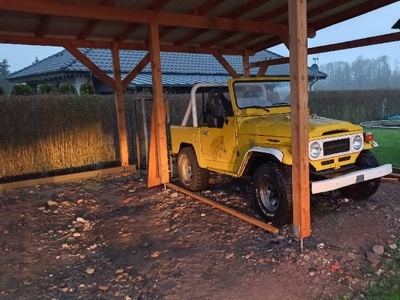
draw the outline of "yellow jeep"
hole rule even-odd
[[[196,191],[206,188],[209,181],[209,171],[226,174],[236,177],[251,176],[255,202],[264,218],[277,226],[292,222],[291,135],[290,83],[288,78],[272,77],[246,79],[232,79],[226,84],[197,84],[192,88],[191,99],[181,126],[171,126],[171,153],[178,156],[176,160],[179,178],[185,188]],[[369,149],[377,146],[372,133],[363,133],[363,127],[347,122],[309,115],[309,153],[311,192],[315,194],[339,189],[345,198],[364,199],[374,194],[381,183],[379,178],[392,172],[391,164],[380,166]],[[203,123],[198,123],[198,110],[196,104],[196,93],[198,89],[208,89],[208,94]],[[187,125],[191,115],[192,124]]]

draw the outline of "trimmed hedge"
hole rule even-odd
[[[17,84],[13,86],[11,91],[11,95],[33,95],[33,91],[29,85],[23,84]]]
[[[77,91],[74,85],[70,84],[61,84],[58,89],[58,93],[63,94],[77,95]]]
[[[92,84],[86,83],[88,84],[82,84],[80,87],[80,89],[79,94],[82,95],[91,95],[95,94],[95,92],[94,88]]]
[[[84,95],[64,95],[49,94],[29,96],[0,96],[0,178],[32,173],[48,172],[56,170],[80,167],[118,161],[119,157],[118,134],[115,101],[114,96]],[[311,112],[321,116],[345,120],[357,123],[368,120],[376,120],[381,118],[382,114],[389,116],[400,113],[400,90],[382,90],[380,91],[368,91],[314,92],[310,93],[310,104]],[[129,152],[131,163],[136,162],[136,133],[140,144],[140,156],[142,166],[146,157],[144,141],[150,130],[150,122],[152,101],[145,101],[147,132],[144,132],[141,105],[140,101],[134,101],[135,98],[142,97],[151,99],[150,95],[125,95],[125,114],[128,137]],[[169,102],[170,124],[180,124],[191,95],[179,95],[167,94],[163,97]],[[199,117],[201,116],[202,106],[201,94],[197,103]]]
[[[56,90],[54,86],[50,84],[43,84],[39,86],[39,94],[43,95],[44,94],[50,94],[55,92]]]

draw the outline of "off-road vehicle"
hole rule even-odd
[[[232,79],[226,84],[197,84],[192,88],[191,99],[181,126],[171,126],[171,153],[175,155],[179,178],[184,187],[195,192],[207,188],[210,171],[230,175],[236,177],[249,176],[252,180],[255,203],[264,218],[276,225],[291,223],[293,211],[292,204],[292,184],[291,167],[292,163],[291,144],[292,137],[291,128],[290,83],[288,78],[272,77],[268,78]],[[337,190],[345,197],[356,199],[364,199],[374,194],[378,189],[381,177],[393,172],[390,164],[380,166],[370,149],[377,146],[371,132],[363,133],[363,128],[348,122],[330,119],[310,114],[309,119],[309,137],[310,189],[313,194]],[[196,91],[207,89],[208,97],[205,102],[204,117],[199,125],[198,118],[199,113],[196,103]],[[187,125],[191,115],[192,125]]]

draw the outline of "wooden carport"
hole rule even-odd
[[[125,0],[65,0],[61,1],[45,0],[1,0],[0,5],[0,43],[60,46],[65,48],[115,91],[119,134],[120,156],[122,166],[128,167],[129,161],[123,102],[123,90],[147,64],[151,61],[153,79],[154,109],[152,121],[154,126],[155,142],[150,160],[154,165],[155,175],[151,176],[152,184],[161,184],[169,181],[165,112],[163,97],[160,51],[203,53],[211,54],[220,62],[233,77],[238,77],[237,71],[230,66],[223,55],[239,55],[243,57],[243,75],[249,76],[249,68],[258,68],[258,75],[263,75],[269,65],[285,62],[287,59],[254,63],[249,63],[249,57],[260,50],[284,43],[290,50],[291,83],[292,87],[293,176],[294,228],[300,238],[310,236],[309,181],[308,144],[307,37],[313,37],[318,30],[360,15],[395,2],[395,0],[370,1],[366,0],[256,0],[239,1],[235,0],[194,0],[190,1],[168,0],[137,1]],[[111,78],[79,51],[78,47],[105,48],[112,50],[114,78]],[[125,78],[121,78],[119,55],[121,49],[150,51],[142,60]],[[364,45],[371,41],[360,40],[347,44],[328,45],[324,48],[311,50],[309,53],[342,49]],[[378,37],[372,42],[377,43],[398,39],[398,35]]]

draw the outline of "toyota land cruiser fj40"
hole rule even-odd
[[[290,98],[290,82],[288,78],[270,77],[246,79],[232,79],[226,84],[197,84],[192,88],[191,99],[181,126],[171,126],[171,153],[175,155],[179,178],[184,187],[194,192],[207,188],[210,171],[238,177],[247,176],[251,178],[255,203],[263,217],[275,225],[291,223],[293,214],[292,193],[291,115]],[[363,128],[348,122],[330,119],[309,114],[309,139],[310,189],[313,194],[337,190],[345,197],[356,199],[364,199],[374,194],[378,189],[381,177],[393,172],[390,164],[380,166],[370,149],[377,146],[371,132],[363,133]],[[208,97],[205,107],[205,116],[203,123],[199,124],[196,102],[196,92],[199,88],[208,90]],[[187,126],[191,114],[193,125]]]

